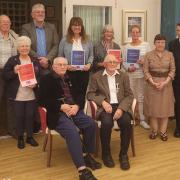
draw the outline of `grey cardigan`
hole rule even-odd
[[[66,38],[66,35],[65,38],[64,36],[60,42],[59,47],[58,56],[63,57],[65,57],[68,61],[69,65],[71,61],[71,59],[72,43],[69,43]],[[82,43],[82,47],[85,52],[85,64],[89,64],[88,63],[92,64],[94,58],[93,53],[93,45],[91,41],[89,39],[86,43]]]

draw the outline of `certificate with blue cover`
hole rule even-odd
[[[83,68],[85,64],[85,51],[83,50],[72,50],[71,53],[71,65],[76,67],[78,69],[83,69]]]
[[[140,58],[140,49],[138,49],[132,48],[134,49],[130,48],[127,48],[126,51],[126,65],[129,67],[133,66],[137,68],[139,68],[139,64],[137,62]]]

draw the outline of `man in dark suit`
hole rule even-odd
[[[97,104],[98,108],[97,113],[97,117],[101,122],[101,127],[100,134],[102,149],[102,159],[105,166],[110,167],[114,167],[114,162],[111,155],[110,144],[112,128],[114,123],[112,122],[116,121],[120,128],[121,132],[121,149],[119,154],[120,166],[124,171],[130,168],[127,154],[132,130],[131,121],[132,116],[131,107],[133,100],[133,94],[130,88],[129,78],[127,74],[117,70],[118,61],[115,56],[111,55],[106,55],[104,62],[105,70],[101,70],[93,75],[91,81],[87,95],[88,100],[92,100]]]
[[[179,96],[180,88],[180,24],[179,22],[176,26],[176,32],[177,38],[171,41],[170,40],[169,46],[169,50],[173,53],[175,61],[176,70],[176,74],[173,82],[173,86],[175,99],[175,112],[176,124],[176,128],[174,132],[174,136],[178,138],[180,138],[180,94]]]
[[[28,36],[31,40],[32,41],[30,55],[34,56],[39,58],[41,64],[45,69],[47,68],[49,63],[56,57],[57,57],[58,47],[59,40],[58,36],[57,31],[54,25],[44,21],[45,17],[45,8],[43,4],[35,4],[34,6],[33,4],[31,15],[33,19],[33,22],[26,24],[23,25],[21,34],[24,35]]]
[[[61,136],[65,138],[68,148],[74,163],[78,169],[79,173],[80,180],[95,180],[96,178],[92,175],[91,171],[86,168],[87,166],[93,169],[97,169],[101,168],[101,164],[95,161],[89,153],[93,153],[95,146],[95,122],[88,116],[84,114],[83,109],[82,98],[83,98],[81,93],[79,93],[78,87],[73,84],[70,80],[66,71],[67,71],[68,63],[66,59],[62,57],[58,57],[54,59],[52,67],[53,71],[42,78],[40,82],[40,104],[47,109],[47,124],[50,129],[55,129]],[[83,134],[84,158],[82,150],[80,136],[77,130],[76,126],[81,129]]]

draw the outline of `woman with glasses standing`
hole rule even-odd
[[[149,43],[141,41],[140,38],[140,32],[141,34],[140,27],[137,25],[133,25],[131,28],[131,32],[132,42],[126,45],[125,48],[125,52],[124,56],[127,62],[128,60],[129,59],[125,57],[127,56],[126,53],[128,48],[131,49],[139,49],[140,53],[140,58],[138,59],[137,60],[136,66],[127,66],[128,63],[124,63],[124,68],[125,66],[127,70],[129,75],[130,81],[130,85],[133,92],[135,98],[137,99],[139,112],[140,120],[140,124],[143,128],[148,129],[150,128],[146,121],[145,122],[145,117],[143,112],[144,110],[143,104],[144,100],[144,79],[143,66],[144,56],[149,50],[150,52],[150,47]]]
[[[102,34],[102,40],[95,45],[94,50],[94,58],[92,70],[94,72],[96,72],[100,70],[104,69],[104,62],[103,64],[104,59],[107,54],[109,49],[118,49],[119,51],[120,47],[117,43],[116,43],[113,41],[114,37],[114,31],[112,26],[108,24],[103,27]]]
[[[82,19],[79,17],[72,17],[70,21],[70,22],[66,36],[62,39],[59,45],[59,54],[57,54],[61,57],[65,57],[68,61],[68,66],[69,76],[73,84],[74,81],[79,90],[79,94],[83,94],[81,102],[84,107],[85,101],[85,97],[88,84],[89,80],[89,72],[91,65],[93,61],[93,45],[86,33],[84,27]],[[84,52],[84,57],[85,61],[84,66],[83,68],[79,68],[71,65],[71,58],[73,51],[79,51]]]

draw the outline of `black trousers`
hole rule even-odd
[[[112,130],[113,124],[114,126],[113,120],[113,116],[115,112],[117,109],[118,105],[114,104],[112,105],[113,111],[111,114],[104,111],[100,114],[101,125],[100,134],[101,143],[102,149],[102,157],[110,154],[111,153],[110,146],[111,136]],[[131,120],[132,118],[130,114],[126,112],[124,112],[121,118],[117,120],[118,125],[120,128],[120,137],[121,141],[120,143],[121,149],[119,155],[122,155],[127,154],[131,136],[132,130]]]
[[[81,102],[83,108],[85,104],[85,98],[88,84],[89,80],[89,72],[87,71],[88,72],[84,71],[70,71],[69,74],[70,79],[73,84],[74,85],[75,85],[78,90],[78,93],[82,95],[82,97]]]
[[[6,107],[4,108],[5,110],[5,116],[6,118],[2,119],[4,118],[0,117],[0,122],[1,120],[0,124],[6,124],[8,133],[11,135],[16,136],[16,130],[14,114],[13,107],[13,100],[9,100],[7,97],[6,91],[5,82],[3,79],[2,74],[2,69],[0,69],[0,102],[1,106]]]
[[[16,127],[17,135],[19,136],[23,136],[24,132],[25,128],[26,129],[27,137],[32,137],[33,133],[33,125],[35,113],[36,104],[35,100],[30,100],[32,101],[14,101],[14,109],[16,121]]]
[[[180,133],[180,92],[179,94],[180,90],[180,82],[177,82],[177,80],[174,80],[173,83],[173,87],[175,99],[175,110],[176,124],[176,128]]]

